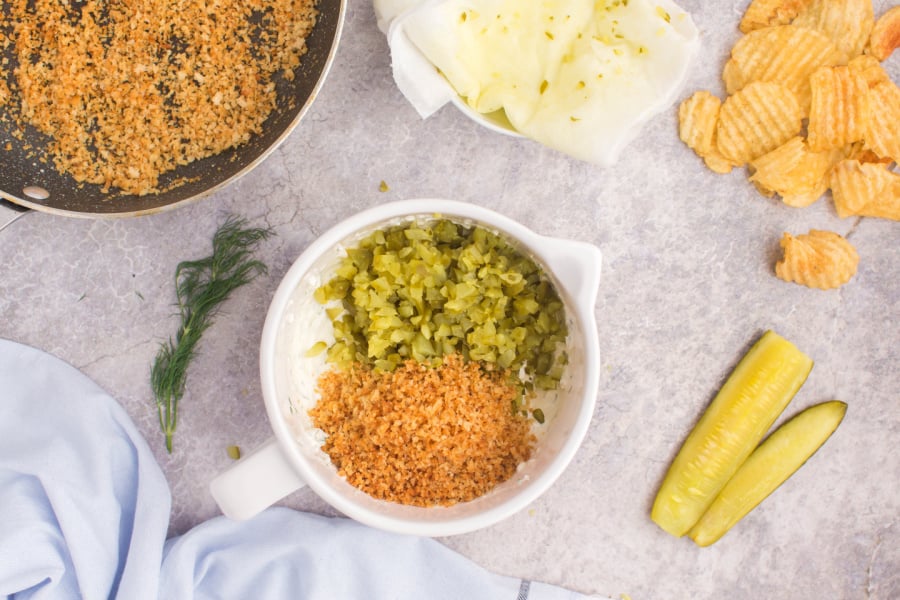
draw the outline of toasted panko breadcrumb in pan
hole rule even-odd
[[[0,24],[0,41],[13,59],[0,63],[0,102],[9,117],[32,126],[53,139],[47,151],[57,169],[85,182],[137,195],[159,192],[159,175],[175,168],[243,144],[262,130],[263,123],[276,106],[275,76],[291,79],[306,49],[305,39],[316,21],[315,0],[185,0],[177,2],[150,0],[101,1],[17,0],[5,2]]]

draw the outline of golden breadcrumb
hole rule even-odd
[[[350,483],[373,497],[403,504],[420,506],[449,505],[477,498],[511,477],[519,464],[530,458],[536,439],[531,431],[529,419],[511,408],[519,392],[506,371],[487,369],[475,362],[468,362],[453,354],[436,368],[410,360],[388,373],[379,373],[358,366],[348,371],[331,370],[319,378],[320,399],[309,412],[314,424],[328,435],[323,447],[340,474]]]
[[[61,2],[57,0],[14,0],[5,3],[0,21],[0,42],[13,59],[0,62],[0,101],[22,129],[26,122],[51,138],[48,152],[57,169],[77,179],[133,195],[159,192],[159,175],[180,166],[245,143],[262,129],[263,123],[276,106],[275,74],[291,79],[306,48],[305,39],[316,21],[315,0],[183,0],[175,3],[144,0]]]

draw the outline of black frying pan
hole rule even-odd
[[[160,187],[164,190],[167,183],[183,178],[189,182],[161,193],[139,196],[104,193],[99,185],[79,184],[70,176],[61,174],[51,166],[26,155],[21,143],[12,142],[10,151],[1,149],[10,139],[11,125],[0,120],[0,196],[20,206],[71,216],[91,217],[135,216],[163,211],[202,198],[239,177],[261,162],[292,131],[315,98],[336,53],[344,18],[345,0],[318,0],[319,18],[307,40],[308,52],[302,57],[293,82],[275,77],[278,100],[277,107],[265,122],[261,134],[253,136],[247,144],[178,168],[160,177]],[[30,127],[26,132],[27,141],[35,148],[46,147],[47,137]]]

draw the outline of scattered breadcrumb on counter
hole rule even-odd
[[[390,372],[383,373],[357,366],[349,370],[332,370],[319,377],[319,401],[309,412],[314,425],[327,434],[323,447],[340,473],[349,483],[376,498],[404,504],[421,506],[450,505],[479,497],[513,476],[519,464],[530,458],[536,441],[528,418],[511,408],[520,392],[505,370],[487,368],[476,362],[468,362],[458,355],[450,355],[438,367],[432,367],[410,360]]]
[[[220,0],[213,4],[200,0],[188,0],[174,4],[154,0],[62,2],[54,0],[16,0],[5,3],[0,22],[5,46],[12,46],[13,60],[0,64],[0,80],[12,84],[9,90],[0,89],[0,106],[5,97],[18,99],[4,108],[20,125],[27,122],[52,139],[48,151],[56,168],[80,181],[131,194],[158,193],[159,176],[178,167],[240,145],[262,130],[263,123],[277,105],[275,77],[291,80],[303,54],[307,51],[305,40],[316,20],[315,0]]]

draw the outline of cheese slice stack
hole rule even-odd
[[[647,120],[674,104],[699,44],[698,32],[689,15],[669,0],[548,0],[537,2],[515,0],[375,0],[376,14],[390,44],[395,82],[424,119],[450,100],[479,116],[491,115],[495,124],[497,112],[502,111],[513,131],[580,159],[603,166],[614,164],[625,145],[633,139]]]

